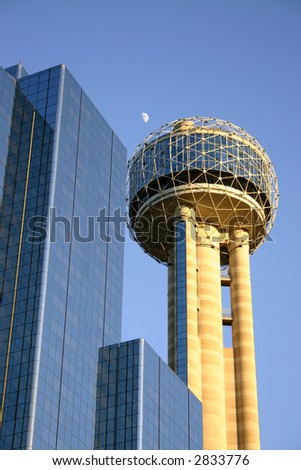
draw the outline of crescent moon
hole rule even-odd
[[[141,116],[142,118],[145,123],[148,122],[149,118],[149,115],[147,113],[143,112],[142,111]]]

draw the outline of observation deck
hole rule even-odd
[[[139,145],[129,163],[128,174],[128,222],[132,234],[144,250],[161,262],[167,262],[167,254],[171,244],[175,210],[183,203],[195,209],[197,223],[209,223],[218,228],[221,238],[221,247],[226,246],[231,230],[235,227],[241,227],[248,231],[250,239],[250,253],[254,252],[264,239],[272,226],[275,218],[278,202],[278,188],[276,175],[269,157],[257,140],[241,128],[230,123],[216,118],[192,117],[171,122],[152,133]]]

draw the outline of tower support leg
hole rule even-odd
[[[239,229],[232,233],[229,248],[229,261],[231,280],[231,299],[233,319],[233,344],[234,354],[237,415],[238,443],[239,449],[260,449],[257,390],[253,326],[249,251],[249,237],[246,231]]]
[[[197,289],[196,230],[195,213],[193,209],[185,206],[180,206],[175,213],[175,243],[169,254],[168,267],[168,364],[186,384],[193,393],[201,400],[202,396],[201,367],[201,350],[200,339],[198,331]]]
[[[197,275],[198,289],[198,303],[199,309],[198,322],[202,348],[201,354],[202,370],[203,416],[203,429],[204,449],[227,449],[226,428],[225,397],[224,372],[223,344],[222,309],[220,265],[219,233],[212,225],[198,225],[197,251],[198,271]]]
[[[175,298],[175,269],[174,262],[175,264],[174,253],[174,246],[170,251],[168,259],[168,366],[176,373],[176,321]]]

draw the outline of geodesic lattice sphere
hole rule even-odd
[[[132,235],[146,252],[161,262],[166,262],[172,242],[170,236],[172,230],[176,208],[182,205],[187,205],[195,209],[197,223],[213,224],[224,236],[224,240],[221,244],[221,250],[227,253],[227,238],[234,227],[242,227],[249,232],[251,254],[262,243],[274,223],[278,202],[278,187],[276,174],[268,155],[255,138],[242,129],[226,121],[214,118],[194,117],[177,120],[163,126],[158,130],[150,134],[137,148],[128,164],[128,183],[127,210],[128,224]]]

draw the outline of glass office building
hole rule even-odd
[[[0,358],[0,449],[202,449],[202,405],[185,385],[185,367],[179,368],[176,375],[142,339],[121,343],[122,285],[124,240],[121,226],[114,224],[124,212],[126,171],[126,150],[116,135],[63,64],[30,75],[20,64],[4,70],[0,68]],[[182,309],[179,313],[178,326],[180,330],[186,312]],[[185,358],[185,341],[182,341],[181,363]]]
[[[97,388],[97,402],[95,444],[95,449],[202,449],[202,405],[182,381],[151,348],[143,339],[139,339],[101,348],[99,354],[99,366]]]
[[[123,252],[124,244],[113,237],[113,224],[104,225],[103,215],[113,215],[116,209],[124,210],[126,162],[126,150],[116,135],[63,64],[34,74],[28,74],[19,64],[6,70],[0,68],[0,264],[0,449],[93,449],[95,422],[97,365],[99,347],[121,341],[121,319]]]

